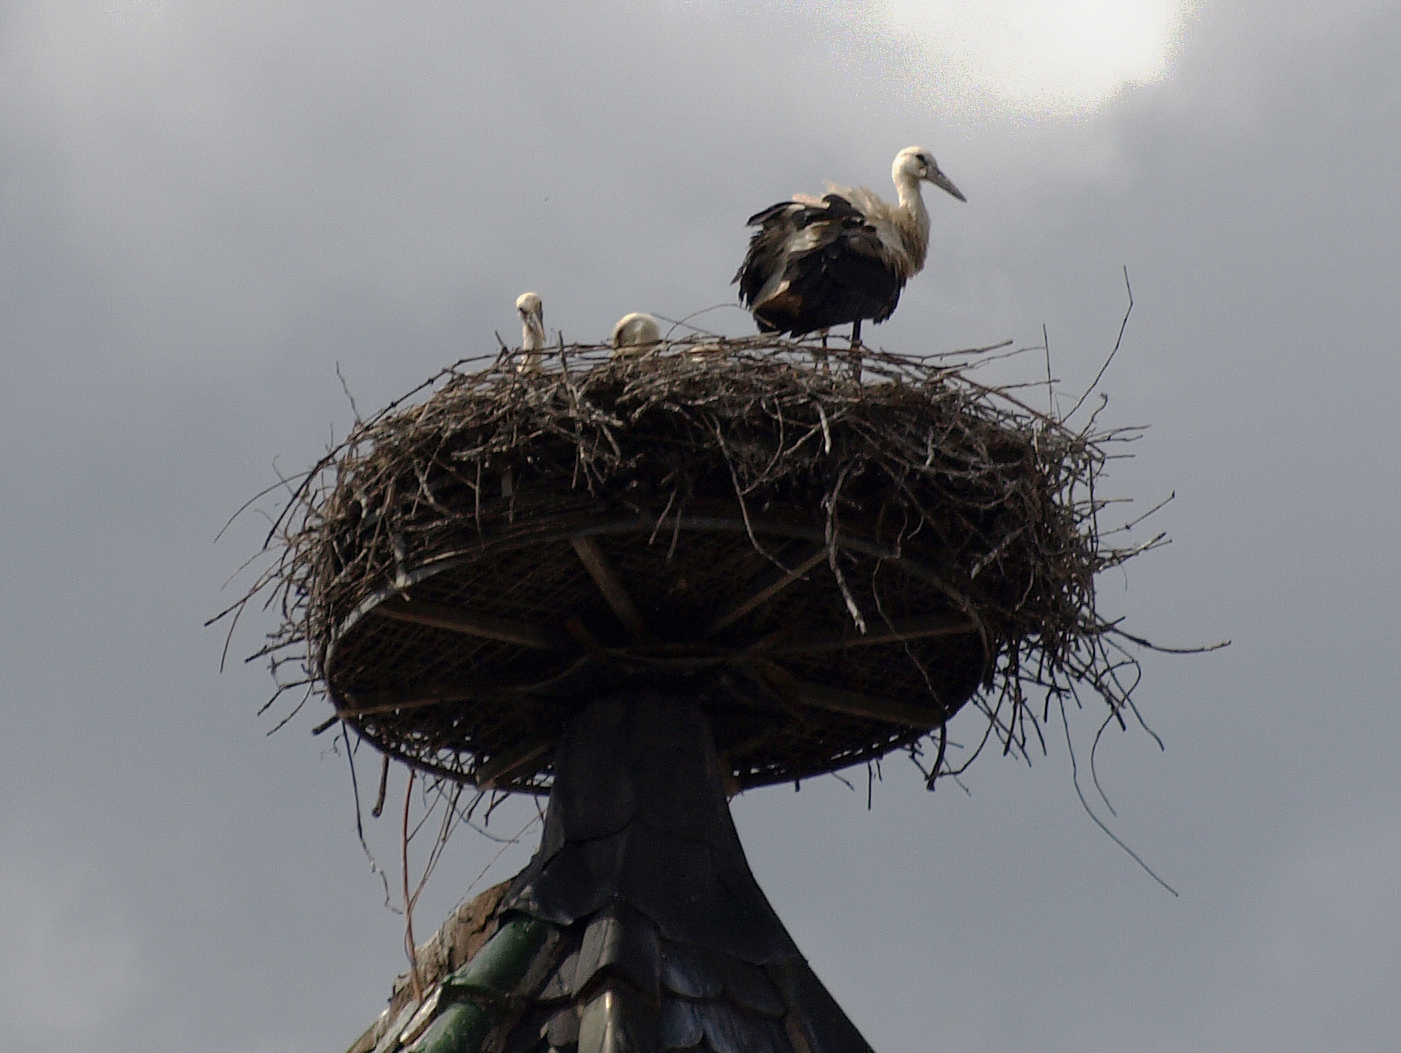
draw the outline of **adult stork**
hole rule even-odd
[[[746,223],[757,228],[733,282],[739,284],[741,302],[752,312],[760,331],[800,335],[851,322],[851,345],[859,348],[861,321],[882,322],[892,315],[905,283],[925,265],[931,223],[919,189],[922,181],[931,182],[962,202],[967,199],[941,171],[929,150],[913,145],[898,152],[891,169],[899,203],[890,204],[865,187],[848,188],[832,185],[821,199],[801,194],[756,213]]]
[[[546,336],[543,321],[543,308],[540,296],[533,292],[525,292],[519,296],[516,302],[516,310],[522,322],[522,359],[517,368],[520,373],[538,372],[540,368],[541,353],[545,345]]]
[[[649,314],[638,312],[633,312],[623,317],[615,324],[610,339],[613,350],[610,357],[639,357],[657,348],[662,341],[658,320]]]

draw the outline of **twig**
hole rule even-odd
[[[408,782],[406,787],[401,840],[401,854],[405,923],[405,945],[410,965],[410,976],[415,1002],[421,1004],[423,1000],[423,987],[418,964],[416,945],[414,937],[412,918],[414,900],[409,891],[409,868],[408,853],[410,836],[409,831],[409,824],[412,790],[416,772],[413,768],[409,768]]]
[[[350,405],[355,423],[358,424],[362,421],[354,398],[349,389],[347,381],[342,372],[340,362],[337,360],[335,368],[336,374],[341,383],[342,389]]]
[[[1085,400],[1097,387],[1105,372],[1120,348],[1128,320],[1134,305],[1133,295],[1127,272],[1127,267],[1123,266],[1123,274],[1128,298],[1128,302],[1114,346],[1109,355],[1100,368],[1094,379],[1069,412],[1062,419],[1066,420],[1073,417]]]
[[[1147,873],[1151,878],[1174,896],[1179,897],[1177,891],[1160,877],[1100,819],[1088,805],[1079,782],[1074,750],[1067,716],[1062,703],[1060,710],[1072,767],[1072,780],[1076,793],[1085,812],[1100,829]]]

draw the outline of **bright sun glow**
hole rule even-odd
[[[1092,109],[1128,86],[1157,80],[1167,72],[1192,2],[1186,0],[893,0],[877,0],[891,30],[911,36],[931,63],[930,80],[990,95],[1002,105],[1022,114],[1073,114]]]

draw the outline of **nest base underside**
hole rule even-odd
[[[462,551],[445,553],[363,602],[342,627],[326,659],[328,690],[342,717],[385,752],[440,775],[485,786],[542,793],[549,788],[555,744],[565,723],[601,694],[630,689],[683,689],[702,702],[716,731],[717,747],[737,789],[801,779],[869,760],[916,741],[948,720],[983,680],[988,660],[983,631],[935,571],[872,541],[844,534],[832,554],[822,528],[787,520],[696,514],[664,518],[599,514],[530,518]]]

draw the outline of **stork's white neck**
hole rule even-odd
[[[538,351],[543,350],[545,343],[545,333],[542,322],[533,315],[529,315],[523,326],[522,341],[522,349],[526,351]]]
[[[897,221],[915,273],[922,268],[926,256],[930,231],[930,219],[922,198],[919,179],[902,171],[894,177],[899,204]]]

